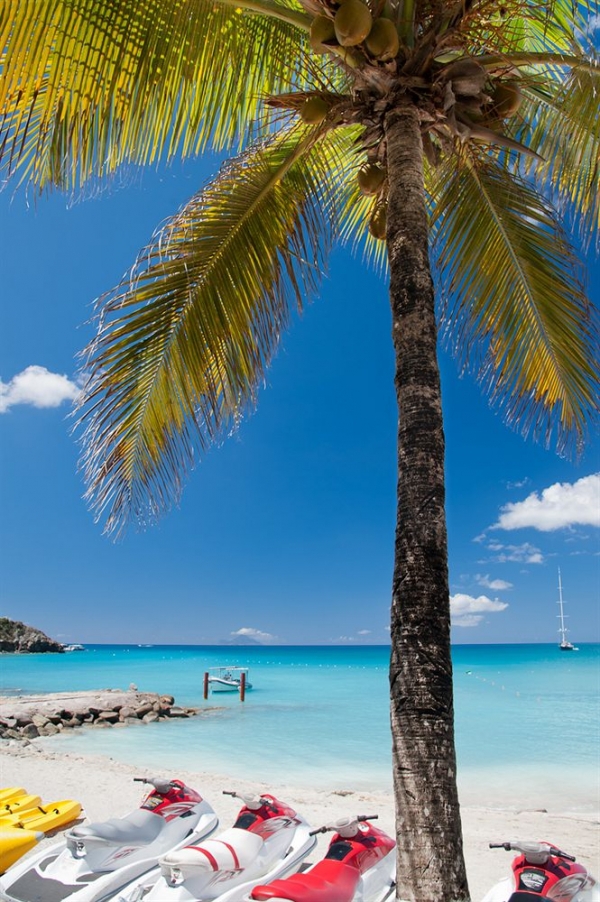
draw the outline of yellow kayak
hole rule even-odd
[[[0,831],[10,828],[17,828],[29,831],[41,831],[45,833],[53,830],[76,819],[82,810],[79,802],[72,800],[62,800],[43,804],[34,809],[25,810],[21,812],[0,817]]]
[[[9,787],[5,788],[0,788],[0,804],[3,804],[13,798],[27,794],[25,789],[20,787]]]
[[[0,818],[26,810],[35,808],[42,804],[41,796],[27,795],[25,794],[11,798],[7,801],[0,801]]]
[[[37,844],[44,836],[44,833],[27,830],[0,829],[0,874],[2,874],[15,862],[23,855]]]

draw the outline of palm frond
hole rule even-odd
[[[258,387],[294,308],[299,308],[320,278],[335,210],[328,184],[329,167],[337,152],[326,136],[317,141],[314,134],[299,126],[227,164],[213,183],[192,199],[156,237],[127,280],[102,302],[99,335],[88,351],[88,380],[83,399],[83,461],[89,500],[99,517],[107,516],[106,531],[121,531],[126,521],[151,522],[178,499],[186,473],[209,446],[235,427],[242,413],[253,406]]]
[[[599,109],[600,87],[600,63],[583,58],[581,66],[574,65],[562,80],[547,79],[533,102],[529,100],[524,106],[522,112],[523,121],[529,123],[528,144],[542,156],[545,162],[543,166],[536,166],[534,172],[536,180],[551,193],[557,205],[578,232],[585,246],[595,238],[598,247],[600,240],[600,201],[598,187],[600,176],[600,120]]]
[[[197,154],[209,146],[218,149],[241,143],[258,111],[262,96],[290,82],[290,67],[301,82],[308,54],[298,54],[310,21],[296,3],[253,0],[246,10],[244,0],[196,0],[166,4],[155,0],[38,0],[34,3],[6,0],[0,24],[0,160],[10,172],[19,166],[40,189],[51,184],[74,188],[93,175],[107,176],[123,163],[147,164],[165,156]]]
[[[549,442],[555,436],[559,451],[581,442],[589,415],[596,416],[599,371],[597,323],[586,299],[575,256],[549,203],[526,181],[511,173],[499,162],[467,146],[456,163],[445,162],[431,183],[433,251],[440,271],[440,287],[446,302],[443,317],[445,340],[466,367],[475,370],[489,391],[493,402],[504,408],[508,421]]]

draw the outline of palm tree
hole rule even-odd
[[[437,353],[438,327],[463,366],[476,373],[509,422],[563,450],[580,446],[595,405],[598,370],[595,315],[586,298],[576,253],[567,235],[577,223],[588,240],[600,220],[597,185],[600,157],[599,68],[586,34],[594,0],[367,0],[35,0],[6,0],[1,22],[0,157],[6,168],[43,190],[54,186],[74,192],[91,178],[109,178],[120,166],[212,151],[237,154],[160,230],[121,284],[100,301],[97,337],[87,352],[82,422],[88,498],[109,532],[119,533],[127,521],[152,522],[178,498],[186,472],[209,445],[233,429],[250,406],[293,310],[316,290],[332,238],[363,244],[371,261],[388,266],[398,405],[398,506],[392,600],[390,686],[398,849],[398,898],[420,902],[454,902],[468,898],[456,784],[444,489],[444,441]]]

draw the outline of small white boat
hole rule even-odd
[[[83,645],[79,644],[69,644],[71,645],[64,646],[64,651],[67,652],[84,651],[85,649]]]
[[[567,633],[568,631],[564,624],[565,617],[563,609],[563,603],[562,588],[560,568],[558,569],[558,579],[559,599],[557,603],[559,604],[559,616],[560,624],[559,631],[561,635],[561,641],[558,648],[562,651],[578,651],[579,649],[567,640]]]
[[[211,691],[240,691],[242,684],[242,676],[244,679],[245,690],[253,689],[249,677],[249,672],[248,668],[236,667],[216,667],[208,670],[208,683]]]

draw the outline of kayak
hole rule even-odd
[[[27,794],[25,789],[20,787],[8,787],[6,788],[0,788],[0,804],[4,805],[3,804],[13,798]]]
[[[37,832],[28,830],[19,830],[12,828],[7,829],[0,829],[0,874],[4,873],[7,869],[23,855],[37,844],[45,835],[41,832]]]
[[[7,801],[0,801],[0,819],[6,816],[30,809],[36,808],[41,805],[42,801],[41,796],[27,795],[25,794],[11,798]]]
[[[0,830],[4,831],[9,828],[17,828],[29,831],[41,831],[45,833],[53,830],[76,819],[82,810],[79,802],[72,800],[61,800],[43,804],[34,809],[26,810],[0,817]]]

